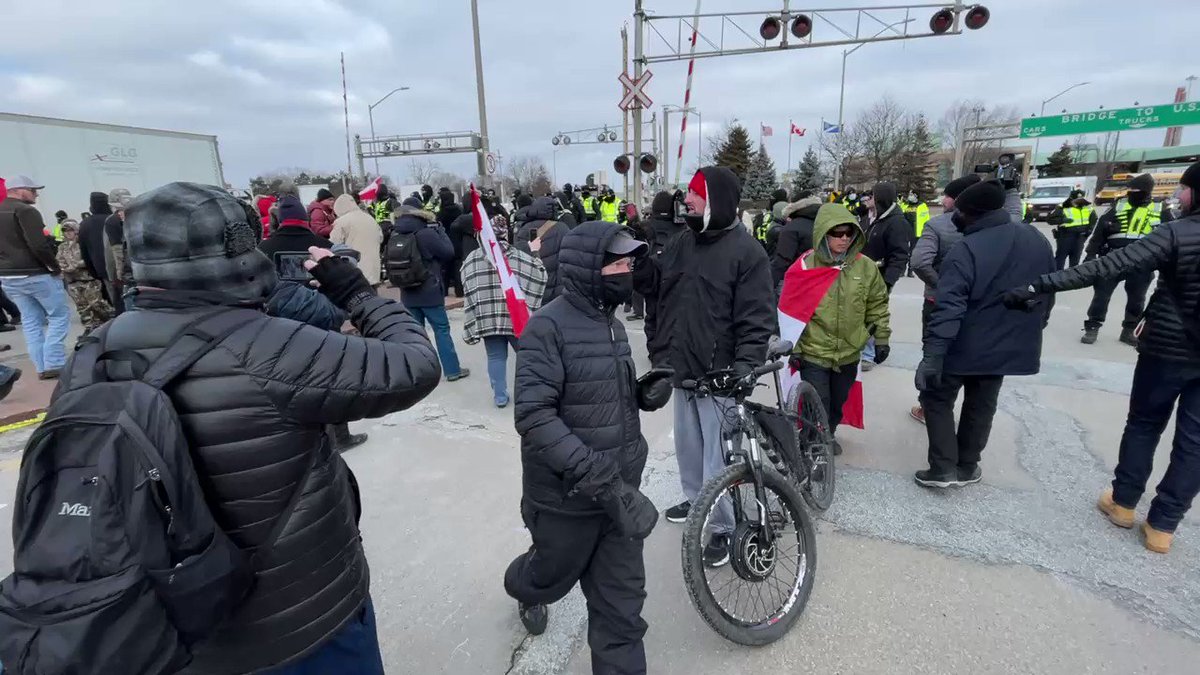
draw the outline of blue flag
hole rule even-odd
[[[841,130],[839,124],[833,124],[826,122],[822,120],[823,133],[840,133]]]

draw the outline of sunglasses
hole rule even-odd
[[[830,238],[851,239],[855,236],[853,230],[836,230],[830,231],[826,236]]]

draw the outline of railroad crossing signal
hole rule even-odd
[[[626,91],[618,106],[623,110],[631,110],[637,108],[648,108],[652,106],[652,100],[643,90],[653,75],[648,69],[636,80],[631,79],[627,73],[622,73],[618,79]]]

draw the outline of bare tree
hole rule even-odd
[[[428,183],[436,189],[446,187],[456,194],[461,196],[466,191],[467,181],[462,177],[453,173],[440,170],[436,170],[429,178]]]
[[[981,99],[955,101],[945,112],[936,125],[937,134],[940,135],[942,148],[952,153],[957,151],[959,134],[963,130],[970,127],[1005,124],[1020,119],[1020,111],[1014,106],[994,105],[990,107]],[[996,136],[1002,135],[1003,130],[994,129],[972,131],[970,136],[973,140],[967,143],[964,149],[964,167],[968,170],[975,165],[995,163],[1004,142]]]
[[[890,97],[886,96],[860,115],[855,125],[855,134],[860,137],[863,157],[866,163],[864,179],[876,182],[888,179],[894,179],[900,161],[908,150],[910,143],[911,127],[908,114]]]
[[[1074,138],[1070,145],[1072,156],[1072,161],[1077,164],[1088,163],[1099,160],[1096,154],[1097,145],[1093,143],[1088,143],[1086,135],[1082,134],[1078,134]]]
[[[440,170],[438,166],[431,160],[427,159],[412,159],[409,164],[409,178],[412,183],[421,185],[430,184],[433,178]]]
[[[522,155],[507,160],[504,174],[502,178],[506,191],[510,194],[516,190],[535,195],[544,195],[552,188],[548,170],[543,160],[535,155]]]

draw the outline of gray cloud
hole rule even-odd
[[[262,0],[212,0],[202,3],[165,3],[148,0],[45,0],[3,9],[6,37],[0,44],[0,82],[6,111],[218,134],[229,180],[241,185],[253,174],[279,167],[341,168],[346,164],[338,51],[346,51],[351,131],[367,135],[367,105],[400,85],[412,87],[376,109],[376,128],[381,134],[477,129],[469,5],[467,0],[297,0],[284,4]],[[978,98],[1035,114],[1042,99],[1081,79],[1094,82],[1051,104],[1076,110],[1166,102],[1200,60],[1192,3],[1153,1],[1109,12],[1086,0],[992,0],[992,21],[985,29],[960,36],[868,45],[847,60],[846,117],[849,121],[884,93],[936,120],[955,99]],[[619,123],[620,26],[631,22],[632,0],[593,2],[538,0],[480,0],[490,132],[493,147],[506,156],[537,154],[556,167],[559,181],[579,181],[586,172],[608,168],[620,145],[570,147],[554,153],[549,141],[556,131]],[[767,145],[781,170],[786,159],[789,118],[810,132],[792,145],[796,162],[824,119],[836,120],[842,52],[835,47],[697,61],[692,101],[703,112],[705,136],[735,116],[755,134],[760,122],[775,128]],[[686,62],[656,64],[649,92],[657,105],[682,102]],[[688,0],[647,0],[646,7],[661,14],[691,12]],[[1162,129],[1122,136],[1123,147],[1160,145]],[[471,156],[435,157],[441,167],[467,175],[475,169]],[[746,10],[747,2],[705,0],[705,11]],[[696,123],[691,120],[685,166],[694,166]],[[388,159],[384,171],[403,179],[408,162]],[[1200,131],[1186,130],[1185,141],[1200,142]],[[671,137],[678,135],[678,115],[672,118]]]

